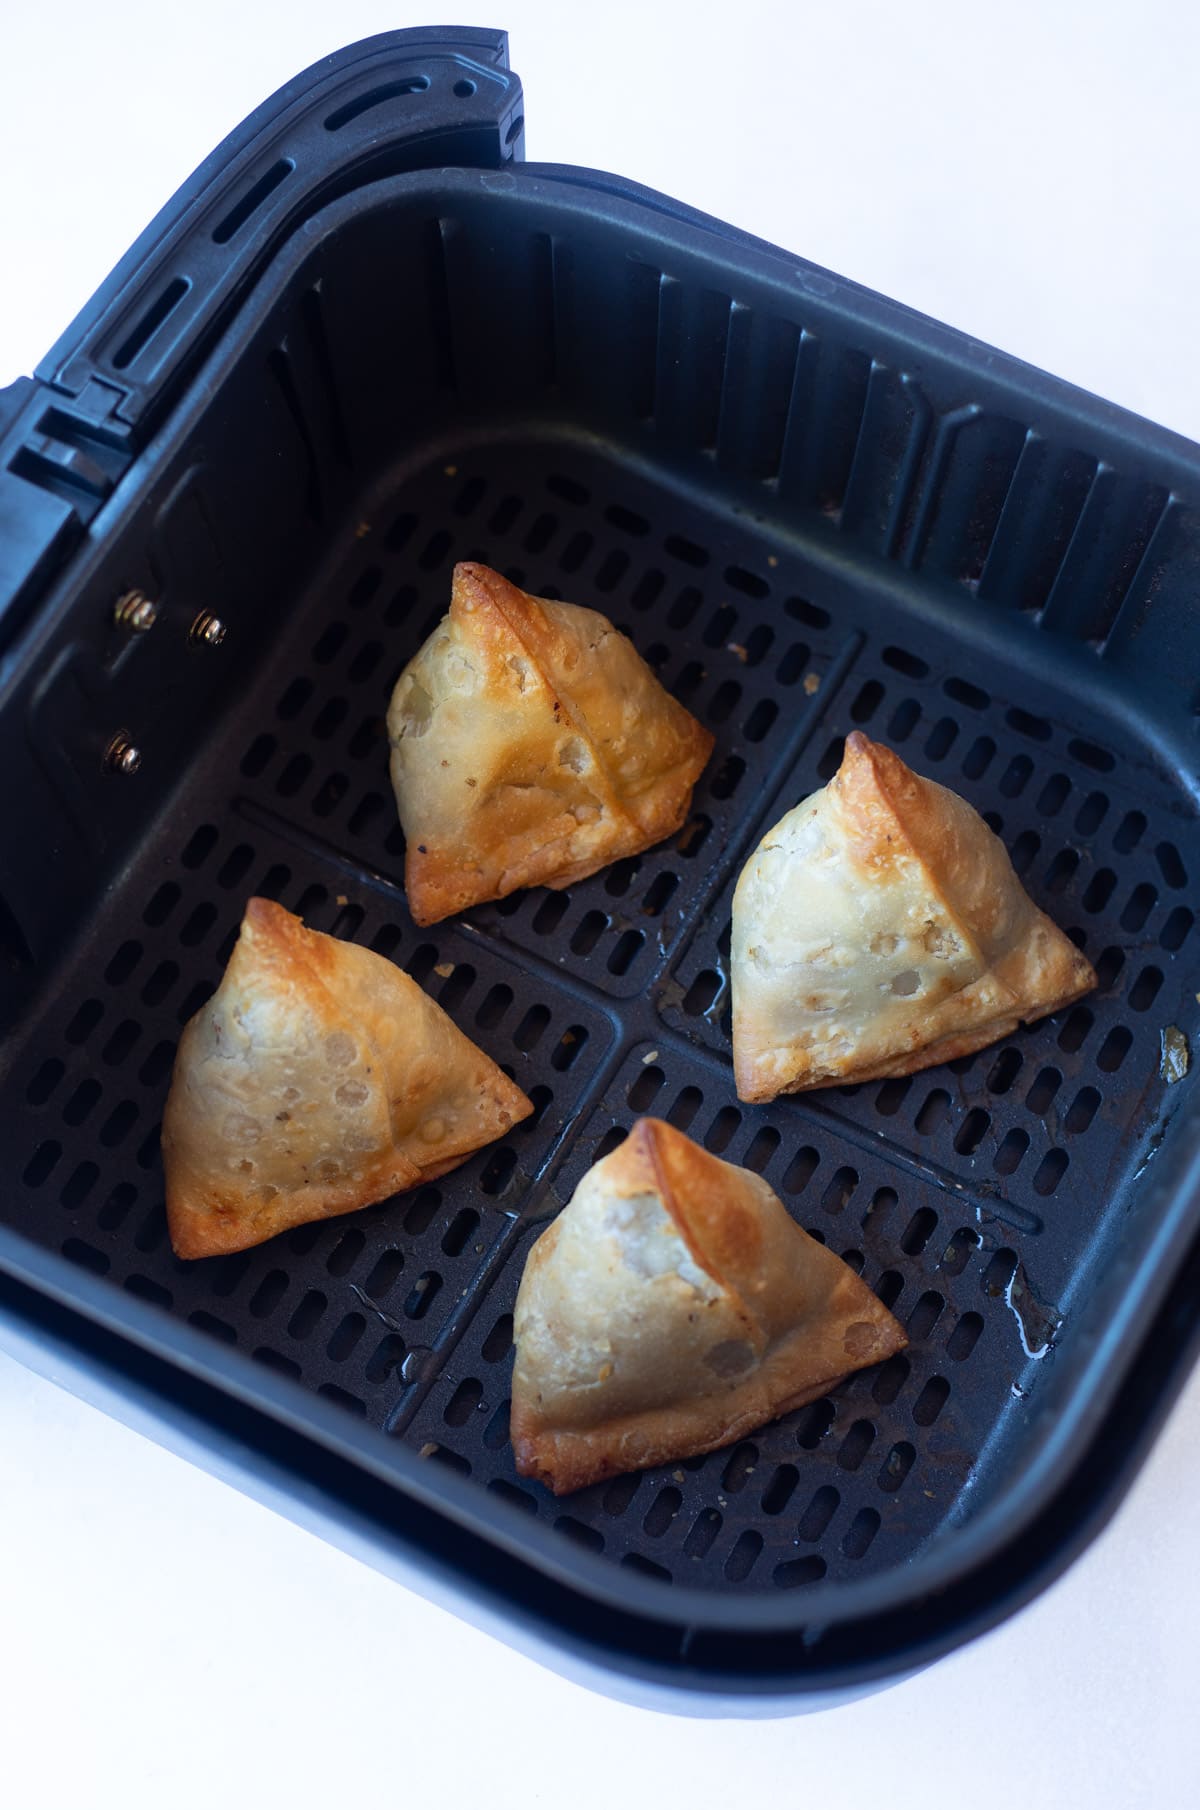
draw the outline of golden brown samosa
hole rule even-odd
[[[662,1464],[718,1448],[820,1396],[849,1373],[888,1357],[908,1342],[896,1320],[849,1266],[795,1224],[769,1185],[759,1176],[713,1156],[662,1120],[642,1119],[622,1145],[586,1172],[568,1205],[530,1251],[515,1310],[511,1429],[517,1469],[561,1494],[628,1470]]]
[[[602,614],[582,606],[531,597],[485,566],[466,563],[454,568],[450,611],[406,667],[394,689],[388,716],[392,780],[406,841],[405,884],[412,917],[421,926],[522,888],[540,885],[561,889],[617,860],[642,851],[675,832],[686,818],[693,787],[711,752],[713,737],[662,686],[630,642]]]
[[[1073,1001],[1097,984],[1090,962],[1027,896],[1000,841],[965,799],[911,771],[896,754],[856,731],[847,738],[842,766],[829,784],[800,803],[769,831],[742,871],[734,897],[731,972],[735,1072],[739,1097],[754,1102],[817,1086],[899,1076],[968,1054]]]
[[[529,1115],[531,1102],[406,974],[375,952],[305,928],[300,920],[272,901],[256,898],[248,902],[237,944],[216,993],[185,1027],[177,1052],[162,1134],[169,1228],[175,1253],[188,1259],[244,1249],[298,1224],[350,1212],[440,1175]]]

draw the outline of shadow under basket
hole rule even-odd
[[[1127,1485],[1194,1354],[1200,1295],[1200,1156],[1194,1076],[1166,1080],[1162,1038],[1200,1050],[1197,771],[1200,682],[1200,455],[1195,447],[882,298],[618,178],[520,161],[523,105],[500,32],[390,33],[321,64],[246,121],[157,220],[38,371],[0,395],[0,742],[13,783],[0,834],[1,1127],[0,1338],[31,1362],[561,1670],[645,1702],[752,1713],[830,1702],[927,1663],[1026,1601],[1088,1541]],[[767,1178],[800,1224],[851,1263],[908,1328],[908,1350],[729,1449],[555,1499],[515,1474],[508,1434],[512,1307],[528,1246],[589,1165],[647,1111]],[[767,825],[832,774],[854,727],[969,799],[1004,840],[1026,887],[1097,966],[1096,993],[987,1051],[913,1077],[746,1106],[735,1099],[728,1038],[729,903],[740,867]],[[399,962],[531,1096],[535,1115],[436,1185],[222,1260],[180,1263],[167,1240],[158,1129],[179,1030],[215,987],[252,892]],[[529,891],[424,931],[408,915],[383,716],[397,674],[446,609],[454,561],[484,560],[530,591],[604,610],[717,740],[681,834],[562,893]]]

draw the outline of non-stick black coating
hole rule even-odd
[[[1021,1460],[1022,1408],[1054,1370],[1054,1350],[1125,1212],[1132,1178],[1168,1100],[1158,1069],[1161,1026],[1196,1023],[1188,888],[1200,851],[1168,783],[1112,759],[1103,725],[1062,724],[1020,670],[989,667],[873,592],[747,521],[715,520],[666,485],[560,441],[526,439],[444,452],[356,523],[341,558],[299,597],[253,687],[197,764],[49,996],[11,1073],[4,1128],[22,1179],[11,1218],[76,1261],[290,1375],[623,1565],[722,1591],[788,1588],[899,1563]],[[596,1157],[643,1111],[662,1115],[720,1154],[763,1172],[801,1223],[856,1267],[908,1326],[909,1350],[731,1449],[558,1500],[515,1476],[507,1434],[511,1310],[528,1244]],[[1098,965],[1101,987],[1082,1004],[969,1059],[910,1078],[746,1108],[736,1100],[728,1054],[726,965],[730,888],[762,828],[833,772],[843,734],[859,725],[971,800],[1005,840],[1028,887]],[[157,1131],[178,1030],[216,983],[250,892],[274,895],[316,927],[364,942],[402,964],[531,1094],[536,1117],[432,1187],[231,1258],[184,1265],[169,1252]],[[563,893],[532,891],[423,932],[407,913],[382,714],[398,670],[445,610],[453,559],[485,559],[528,588],[605,609],[718,739],[682,834]]]

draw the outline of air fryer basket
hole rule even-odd
[[[222,147],[149,232],[32,382],[0,396],[2,744],[28,786],[6,809],[0,909],[4,1167],[0,1319],[259,1476],[388,1563],[403,1553],[508,1624],[648,1683],[767,1699],[859,1684],[925,1660],[1024,1600],[1107,1513],[1188,1360],[1199,1282],[1194,1087],[1162,1076],[1163,1028],[1197,1039],[1197,449],[794,258],[609,176],[520,164],[520,95],[499,34],[459,32],[376,38],[298,79]],[[802,1225],[857,1268],[909,1329],[909,1349],[731,1449],[554,1499],[515,1476],[507,1429],[512,1305],[528,1246],[589,1165],[646,1111],[766,1176]],[[990,1050],[917,1076],[746,1107],[735,1100],[728,1046],[728,906],[740,866],[767,824],[832,774],[855,726],[970,799],[1004,839],[1027,887],[1097,965],[1097,993]],[[217,982],[251,892],[397,960],[531,1095],[535,1116],[434,1186],[227,1259],[181,1264],[167,1241],[157,1136],[177,1034]],[[528,892],[424,931],[407,914],[382,715],[397,672],[444,611],[453,561],[483,559],[529,590],[601,607],[718,739],[682,834],[563,893]],[[136,588],[158,608],[142,633],[113,613]]]

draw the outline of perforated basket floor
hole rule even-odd
[[[1020,1416],[1111,1247],[1134,1179],[1153,1149],[1165,1103],[1158,1056],[1163,1025],[1198,1028],[1190,880],[1200,867],[1196,826],[1169,780],[1112,752],[1106,724],[1064,720],[1035,675],[991,663],[900,614],[862,569],[771,539],[748,518],[706,510],[577,448],[523,443],[481,445],[431,466],[338,542],[342,549],[290,612],[262,679],[210,741],[46,1001],[5,1090],[5,1147],[16,1157],[8,1215],[21,1230],[308,1386],[621,1564],[717,1589],[766,1590],[898,1564],[1019,1456]],[[512,1306],[529,1242],[589,1165],[647,1110],[768,1178],[799,1222],[857,1268],[909,1329],[909,1350],[729,1450],[556,1500],[515,1477],[507,1427]],[[728,1052],[726,956],[732,884],[765,825],[836,770],[843,734],[860,725],[972,801],[1004,839],[1027,886],[1097,964],[1098,993],[980,1055],[912,1077],[747,1108],[736,1101]],[[162,1202],[159,1124],[178,1030],[215,987],[249,893],[275,896],[317,928],[361,941],[402,964],[531,1095],[535,1117],[436,1185],[232,1258],[183,1265],[170,1254]],[[686,828],[671,842],[562,893],[530,892],[426,932],[413,929],[403,900],[402,848],[387,780],[384,711],[397,672],[444,611],[455,558],[486,560],[529,589],[601,607],[719,739]]]

